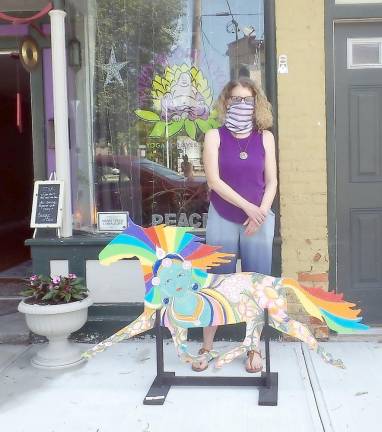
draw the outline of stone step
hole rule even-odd
[[[0,299],[6,297],[15,297],[20,298],[20,291],[24,290],[26,285],[26,281],[23,277],[17,276],[0,276]]]
[[[26,324],[24,315],[16,311],[16,312],[5,315],[0,316],[0,344],[23,344],[30,343],[30,332]]]
[[[9,315],[9,314],[18,312],[17,307],[22,297],[18,298],[14,297],[9,297],[7,298],[0,298],[0,316]]]

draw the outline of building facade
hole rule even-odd
[[[201,157],[204,132],[218,125],[214,103],[224,84],[231,78],[249,76],[258,81],[272,103],[275,121],[273,129],[277,144],[279,191],[274,203],[277,219],[274,246],[273,274],[295,277],[303,284],[343,292],[349,298],[361,303],[367,322],[381,324],[378,309],[382,304],[382,277],[380,267],[382,229],[380,211],[381,133],[382,1],[365,2],[324,0],[245,0],[209,2],[204,0],[138,1],[83,0],[52,3],[53,10],[30,21],[24,21],[50,5],[47,1],[3,2],[3,12],[22,21],[0,21],[0,67],[8,78],[0,90],[9,118],[1,124],[8,146],[4,152],[2,176],[9,182],[4,194],[8,207],[20,203],[13,211],[1,210],[4,241],[19,245],[14,258],[0,263],[5,268],[12,266],[25,250],[22,246],[24,239],[31,249],[34,272],[57,274],[73,272],[84,276],[96,303],[89,317],[121,317],[142,301],[143,281],[139,263],[134,260],[121,261],[109,267],[100,266],[97,259],[99,251],[112,237],[111,226],[102,232],[101,224],[116,223],[115,212],[128,213],[135,222],[146,226],[163,223],[194,227],[203,235],[209,201]],[[33,180],[47,179],[53,171],[66,182],[64,224],[60,238],[52,231],[39,229],[33,239],[27,222],[30,211]],[[34,51],[39,60],[26,71],[17,54],[24,43],[31,51],[25,62],[32,61]],[[291,297],[291,311],[302,320],[303,311]],[[327,330],[318,323],[311,322],[318,336],[327,336]],[[17,142],[17,152],[11,142]]]

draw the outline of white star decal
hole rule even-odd
[[[104,85],[105,86],[111,83],[115,80],[116,80],[124,87],[124,83],[122,79],[120,74],[120,70],[128,63],[126,62],[116,62],[115,51],[114,53],[114,49],[112,46],[109,61],[109,63],[102,66],[103,69],[106,70],[107,74]]]

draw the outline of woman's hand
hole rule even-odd
[[[254,234],[258,229],[260,225],[256,223],[249,218],[242,224],[247,227],[246,228],[244,232],[244,234],[250,236]]]
[[[267,215],[267,213],[263,208],[259,207],[254,204],[250,203],[249,203],[243,208],[244,212],[248,215],[248,218],[258,226],[260,226],[264,221]]]

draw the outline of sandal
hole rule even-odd
[[[206,348],[202,348],[198,350],[198,355],[202,355],[208,353],[210,358],[207,361],[207,363],[205,367],[201,367],[197,366],[193,363],[192,364],[192,370],[196,372],[201,372],[207,369],[208,367],[209,362],[213,359],[213,357],[210,353],[210,350],[204,349]]]
[[[247,356],[249,360],[249,362],[252,366],[253,357],[254,359],[254,354],[257,353],[261,359],[261,352],[256,350],[250,350],[248,351],[247,352]],[[245,368],[247,373],[257,373],[262,371],[263,369],[263,365],[260,366],[262,367],[256,368],[249,368],[246,364],[246,368]]]

